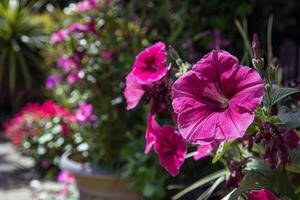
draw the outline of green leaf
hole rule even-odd
[[[291,110],[287,107],[281,107],[281,108],[278,114],[279,119],[286,125],[284,126],[286,126],[291,129],[295,128],[300,127],[300,112]]]
[[[223,142],[219,145],[218,150],[217,150],[215,155],[212,161],[212,163],[216,163],[219,159],[221,159],[224,154],[230,146],[231,145],[233,141],[228,141],[230,142]]]
[[[175,195],[170,199],[175,200],[176,200],[180,198],[191,191],[208,183],[220,177],[224,177],[229,173],[227,169],[223,169],[223,170],[218,171],[211,174],[199,180],[186,188]]]
[[[277,190],[279,195],[284,196],[293,199],[297,199],[297,197],[294,190],[292,185],[291,184],[288,179],[288,177],[284,171],[275,171],[272,176],[272,182],[274,186],[276,192]]]
[[[249,54],[251,58],[253,58],[253,54],[250,42],[248,38],[248,36],[246,32],[243,28],[240,22],[240,20],[239,22],[236,18],[234,21],[235,21],[235,24],[237,28],[241,35],[244,42],[245,48],[246,46],[247,51]]]
[[[221,176],[223,177],[218,178],[211,187],[210,187],[197,198],[197,200],[207,200],[218,186],[226,179],[225,176]]]
[[[272,171],[268,166],[265,160],[264,160],[260,158],[255,157],[251,157],[250,159],[249,157],[247,164],[246,162],[246,166],[244,170],[251,171],[256,171],[263,174],[263,175],[270,176],[272,173]]]
[[[272,96],[271,105],[274,105],[275,104],[286,97],[292,94],[300,92],[300,90],[293,88],[289,88],[285,87],[287,88],[278,88],[274,91]]]
[[[15,58],[15,54],[13,49],[12,48],[9,54],[9,78],[10,88],[13,92],[15,90],[16,78],[16,67]]]
[[[1,53],[0,60],[0,85],[1,87],[3,77],[3,73],[5,64],[5,60],[7,52],[7,49],[3,49]]]
[[[252,190],[267,189],[271,191],[272,191],[273,187],[272,188],[271,182],[268,178],[264,176],[260,173],[254,171],[250,171],[252,172],[247,173],[244,178],[240,185],[240,187],[235,190],[230,196],[229,200],[234,200],[238,199],[238,197],[244,193]]]
[[[24,77],[26,88],[29,89],[31,84],[31,80],[30,75],[28,69],[28,65],[26,64],[26,60],[25,60],[23,55],[22,54],[18,52],[17,54],[16,54],[20,65],[21,71]]]

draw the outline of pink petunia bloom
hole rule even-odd
[[[78,74],[80,73],[78,71],[74,71],[70,73],[67,77],[67,83],[70,85],[72,85],[78,81],[79,77]]]
[[[55,44],[59,42],[63,42],[65,40],[69,33],[68,34],[68,30],[62,29],[57,32],[53,33],[50,39],[50,44]]]
[[[75,176],[71,173],[67,171],[60,171],[60,172],[57,178],[57,182],[66,184],[70,184],[74,182],[75,180]]]
[[[75,112],[75,115],[76,119],[79,123],[83,123],[87,121],[89,121],[90,117],[93,117],[93,105],[91,104],[81,103],[80,102],[79,107]]]
[[[146,146],[144,152],[146,154],[148,154],[150,151],[155,142],[155,135],[160,129],[161,128],[157,122],[155,118],[155,114],[150,112],[148,115],[147,126],[146,134],[145,136],[146,142]]]
[[[86,25],[79,23],[73,23],[67,28],[68,32],[68,33],[77,32],[83,32],[88,31],[88,29],[87,25]]]
[[[138,54],[136,57],[135,63],[134,63],[132,71],[138,82],[138,83],[143,84],[148,84],[159,80],[167,74],[167,70],[168,70],[166,62],[167,58],[167,54],[165,48],[165,44],[162,42],[158,42],[153,45],[147,48]]]
[[[197,154],[192,157],[196,160],[198,160],[207,156],[214,150],[214,145],[212,144],[208,144],[204,145],[199,145],[197,148]]]
[[[60,80],[61,82],[62,77],[58,75],[51,75],[53,76],[48,76],[47,80],[46,81],[46,89],[49,90],[53,89]]]
[[[127,103],[127,110],[129,110],[135,108],[144,94],[145,92],[142,85],[138,83],[135,77],[131,71],[127,76],[126,79],[126,86],[124,91],[124,95],[126,99]]]
[[[68,28],[67,27],[68,34],[75,32],[89,32],[95,34],[97,33],[96,28],[95,20],[92,20],[87,23],[85,24],[78,23],[74,23],[70,24]]]
[[[78,67],[78,63],[76,61],[73,57],[69,57],[65,55],[64,55],[58,59],[57,62],[57,66],[61,68],[63,68],[64,72],[68,72],[72,69],[76,69]]]
[[[98,7],[98,1],[96,0],[83,0],[85,1],[78,2],[76,5],[76,9],[78,12],[82,12],[86,11],[91,10]]]
[[[262,190],[254,190],[248,193],[248,200],[278,200],[278,198],[274,196],[274,194],[268,190],[264,189],[260,189]]]
[[[187,150],[187,145],[182,136],[177,134],[175,129],[172,126],[166,125],[162,127],[161,127],[159,131],[155,133],[155,138],[154,149],[155,151],[158,155],[160,164],[166,169],[171,176],[175,177],[179,172],[180,168],[184,162],[184,158],[186,154]]]
[[[219,51],[215,50],[205,56],[193,66],[193,69],[182,76],[173,84],[173,99],[172,104],[174,111],[178,114],[177,121],[180,134],[189,142],[202,145],[214,142],[228,141],[233,139],[242,137],[249,126],[254,120],[255,110],[261,103],[263,96],[263,81],[257,72],[250,68],[239,65],[237,58],[225,51]]]

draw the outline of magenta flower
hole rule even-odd
[[[61,171],[58,176],[57,178],[57,182],[66,184],[70,184],[74,182],[75,180],[75,176],[71,173],[67,171]]]
[[[214,145],[210,144],[206,144],[208,145],[199,145],[197,148],[197,154],[192,157],[196,160],[198,160],[207,156],[214,150]]]
[[[78,73],[80,72],[77,71],[73,71],[75,72],[71,72],[67,77],[67,82],[69,85],[73,85],[79,78]]]
[[[79,123],[83,123],[90,120],[90,119],[94,119],[93,110],[93,105],[91,104],[81,103],[80,102],[79,107],[75,112],[75,115],[76,119]]]
[[[62,77],[58,75],[51,75],[50,77],[49,75],[46,81],[46,89],[49,90],[53,89],[60,80],[61,82]]]
[[[167,74],[167,70],[168,70],[166,62],[167,58],[167,54],[165,48],[165,44],[162,42],[158,42],[153,45],[147,48],[138,54],[136,57],[135,63],[134,63],[132,71],[138,82],[142,84],[146,84],[154,82],[159,80]]]
[[[248,193],[248,200],[278,200],[278,198],[274,196],[274,194],[268,190],[264,189],[260,189],[262,190],[254,190]]]
[[[187,145],[182,136],[177,134],[175,129],[170,126],[166,125],[162,127],[161,126],[160,130],[155,133],[155,138],[154,149],[155,151],[158,155],[160,164],[167,170],[170,175],[174,176],[178,175],[180,168],[184,162],[184,158],[186,154],[187,150]]]
[[[226,51],[212,51],[195,64],[192,70],[180,77],[173,85],[173,101],[172,103],[174,111],[178,114],[177,121],[180,134],[189,142],[202,145],[214,142],[226,141],[242,137],[248,127],[254,121],[254,111],[261,103],[263,96],[263,82],[258,73],[254,70],[244,66],[240,66],[237,59]]]
[[[83,0],[85,1],[78,2],[76,5],[76,9],[78,12],[82,12],[94,9],[95,7],[96,9],[98,5],[98,1],[96,0]]]
[[[148,154],[150,151],[155,142],[155,136],[158,131],[160,131],[160,127],[155,118],[155,114],[154,114],[150,112],[148,115],[147,126],[146,134],[145,136],[146,142],[146,146],[144,152],[146,154]]]
[[[93,20],[89,21],[89,22],[85,24],[77,23],[72,23],[67,29],[68,34],[70,34],[74,32],[89,32],[95,34],[96,34],[97,31],[95,26],[96,26],[95,22],[96,21]]]
[[[67,30],[63,29],[62,29],[57,32],[53,33],[50,39],[50,44],[55,44],[59,42],[63,42],[66,38],[68,35],[69,34]]]
[[[108,60],[112,59],[115,55],[115,53],[113,52],[106,51],[102,53],[102,57],[104,60]]]
[[[72,69],[74,69],[78,67],[78,64],[74,58],[66,56],[67,55],[64,55],[58,59],[57,62],[57,66],[63,68],[64,72],[68,72]]]
[[[67,28],[68,32],[68,33],[77,32],[83,32],[88,31],[88,26],[84,24],[78,23],[73,23]]]
[[[135,108],[139,102],[145,92],[142,85],[138,83],[135,77],[131,71],[127,76],[126,79],[126,86],[124,91],[124,95],[127,101],[127,110],[129,110]]]

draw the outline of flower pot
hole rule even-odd
[[[131,179],[127,178],[120,178],[117,173],[103,168],[91,166],[87,163],[83,163],[82,156],[78,153],[66,153],[61,156],[60,163],[60,168],[67,171],[71,172],[75,175],[76,179],[76,183],[80,193],[80,199],[83,200],[141,200],[142,198],[134,192],[127,187]]]

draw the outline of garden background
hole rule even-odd
[[[88,160],[95,164],[104,163],[109,167],[122,166],[124,175],[137,177],[131,187],[147,199],[168,199],[178,192],[174,183],[189,185],[220,166],[206,166],[211,161],[207,158],[197,162],[188,160],[179,177],[172,178],[160,168],[154,155],[144,157],[144,134],[146,127],[147,116],[139,114],[145,109],[140,107],[134,111],[126,112],[126,102],[123,93],[125,78],[134,63],[135,55],[143,49],[157,41],[162,41],[176,49],[180,57],[192,64],[212,49],[222,49],[232,52],[247,66],[251,63],[244,37],[251,39],[254,33],[258,33],[263,56],[267,59],[272,59],[272,63],[279,64],[282,74],[283,85],[299,86],[300,68],[300,2],[296,0],[246,0],[242,1],[200,0],[156,0],[143,1],[137,0],[104,0],[103,6],[94,10],[80,13],[71,13],[78,1],[34,0],[1,0],[0,7],[0,124],[12,118],[29,102],[38,104],[50,99],[73,112],[77,107],[72,101],[79,103],[88,99],[98,120],[96,125],[87,125],[87,129],[103,133],[105,135],[81,136],[89,145],[94,143],[88,140],[105,144],[90,146],[92,159]],[[94,45],[94,49],[84,56],[94,61],[93,66],[100,65],[100,70],[96,67],[87,68],[84,72],[87,78],[85,82],[75,81],[71,83],[66,79],[67,85],[52,86],[49,77],[62,73],[57,60],[61,55],[77,52],[77,43],[70,40],[64,48],[50,41],[54,33],[74,23],[86,24],[90,19],[95,19],[96,35],[92,31],[84,36],[88,44]],[[30,181],[33,192],[36,183],[31,180],[47,181],[55,180],[58,173],[56,167],[44,170],[42,165],[36,164],[36,171],[28,173],[27,160],[24,165],[8,173],[5,166],[10,166],[8,155],[14,151],[3,135],[1,141],[0,165],[3,170],[0,174],[8,180],[26,173],[25,184],[16,182],[0,184],[1,190],[5,191],[26,186]],[[203,191],[197,190],[187,195],[183,199],[195,199]],[[110,134],[117,134],[110,140],[106,140]],[[42,163],[39,156],[32,156]],[[77,199],[77,195],[68,198]],[[92,65],[87,61],[85,65]],[[86,44],[80,43],[80,47]],[[93,82],[93,78],[99,81]],[[62,96],[62,90],[66,96]]]

